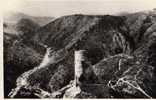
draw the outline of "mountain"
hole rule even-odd
[[[38,24],[40,25],[38,26],[43,26],[47,24],[53,20],[55,19],[52,17],[39,17],[27,15],[23,13],[17,12],[8,12],[4,13],[3,17],[3,21],[6,27],[2,28],[5,30],[3,31],[7,33],[18,34],[18,32],[16,28],[16,24],[22,19],[29,19],[33,21]]]
[[[55,18],[51,17],[48,17],[44,16],[46,17],[42,17],[38,16],[40,17],[32,16],[19,12],[6,12],[5,14],[4,12],[3,18],[4,22],[9,23],[17,23],[19,20],[24,19],[30,19],[37,23],[41,26],[43,26],[47,24],[53,20]]]
[[[13,42],[9,42],[11,49],[7,49],[5,46],[7,52],[4,54],[9,58],[4,58],[5,64],[5,75],[5,79],[9,84],[13,84],[12,87],[5,87],[5,90],[9,89],[5,95],[6,98],[10,89],[13,88],[8,97],[23,98],[37,97],[42,98],[113,98],[155,98],[156,92],[156,74],[155,76],[156,66],[156,54],[155,49],[156,45],[156,31],[155,27],[156,21],[156,15],[154,10],[149,12],[139,12],[131,14],[126,14],[123,16],[99,15],[83,15],[79,14],[64,16],[58,18],[42,27],[38,29],[34,36],[30,37],[28,41],[24,41],[20,39],[14,39],[17,40]],[[81,80],[83,85],[75,87],[73,82],[74,76],[74,52],[77,50],[84,50],[88,51],[86,56],[91,66],[86,68],[82,79]],[[17,67],[22,69],[15,72],[11,72],[10,68],[16,69],[16,65]],[[14,76],[15,74],[15,78],[9,79],[10,74]],[[13,60],[9,60],[11,55],[12,59]],[[9,62],[12,66],[10,67]],[[7,46],[8,44],[3,45]],[[16,53],[19,51],[19,54]]]

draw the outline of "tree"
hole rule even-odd
[[[3,23],[3,27],[6,28],[7,28],[8,25],[5,23]]]

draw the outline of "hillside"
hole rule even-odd
[[[62,97],[71,98],[155,98],[156,93],[155,88],[156,90],[156,77],[155,73],[156,59],[155,55],[156,55],[155,49],[156,39],[156,31],[155,27],[156,21],[156,15],[154,11],[149,12],[140,12],[123,16],[99,15],[74,15],[64,16],[57,19],[51,22],[37,30],[35,34],[28,43],[26,43],[17,39],[18,42],[11,46],[12,49],[8,49],[6,55],[11,56],[9,55],[15,54],[11,57],[19,59],[19,57],[22,63],[18,62],[12,66],[13,70],[16,64],[22,66],[24,63],[28,65],[26,70],[19,71],[19,76],[16,81],[17,88],[14,86],[11,87],[14,88],[9,96],[12,97],[23,97],[28,98],[32,97],[49,98],[64,98]],[[91,74],[88,73],[84,79],[85,84],[80,88],[76,88],[71,85],[74,78],[74,50],[87,50],[87,57],[91,63],[91,67],[87,69]],[[9,70],[9,65],[5,65],[6,73],[10,73]],[[18,48],[24,48],[19,50],[19,55],[15,55]],[[26,55],[21,56],[20,52],[26,53]],[[6,64],[8,63],[8,59],[5,58]],[[27,58],[29,62],[25,61],[24,58]],[[13,79],[13,84],[15,84],[15,79]],[[79,91],[77,95],[73,94],[78,92]],[[46,47],[48,51],[45,51]],[[9,94],[5,94],[6,97]],[[12,61],[9,62],[15,62],[14,60]],[[39,50],[42,48],[43,50]]]

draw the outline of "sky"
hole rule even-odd
[[[6,0],[2,1],[4,2],[2,6],[4,10],[4,12],[12,11],[15,12],[20,12],[33,16],[49,16],[56,17],[73,14],[97,14],[117,14],[121,12],[135,12],[147,10],[151,10],[154,8],[156,8],[156,0],[9,0],[10,1]]]

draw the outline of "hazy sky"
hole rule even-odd
[[[56,17],[64,15],[75,14],[75,13],[80,14],[116,14],[122,12],[133,12],[145,10],[151,10],[154,8],[156,8],[156,0],[10,0],[7,2],[8,0],[7,0],[3,6],[3,7],[5,10],[6,11],[16,11],[25,13],[30,15],[37,16],[52,16]]]

